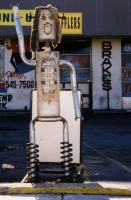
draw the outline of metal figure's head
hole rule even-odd
[[[55,48],[61,40],[61,26],[57,9],[56,8],[51,6],[52,5],[49,5],[45,7],[36,7],[35,10],[33,25],[32,29],[31,38],[31,49],[33,52],[37,51],[37,50],[39,47],[38,43],[41,42],[51,42],[52,46]]]
[[[55,42],[56,40],[56,24],[53,16],[49,10],[47,9],[43,9],[42,11],[41,9],[40,15],[38,28],[39,38],[39,42],[44,42],[46,41],[51,42]]]

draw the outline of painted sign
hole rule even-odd
[[[21,59],[19,51],[18,43],[17,39],[9,39],[5,40],[5,75],[4,73],[5,79],[5,87],[6,93],[2,94],[0,92],[1,98],[0,96],[1,101],[0,102],[1,104],[0,109],[12,109],[16,110],[18,109],[20,110],[25,108],[30,109],[30,94],[31,90],[35,87],[35,67],[26,65]],[[29,39],[25,39],[25,55],[27,59],[31,59],[31,54],[29,45],[30,41]]]
[[[76,70],[76,74],[77,82],[82,82],[82,81],[84,82],[88,80],[90,80],[90,56],[88,55],[60,55],[60,59],[62,60],[66,60],[73,64],[73,66],[74,66]],[[71,78],[70,80],[70,72],[69,68],[65,65],[64,67],[60,69],[60,81],[63,82],[70,82]]]
[[[76,69],[76,74],[77,82],[82,82],[83,81],[84,82],[88,80],[90,80],[90,70],[88,69]],[[60,76],[60,81],[63,82],[70,82],[70,80],[71,82],[70,73],[69,69],[65,69],[62,71],[61,69]]]
[[[108,91],[112,89],[111,84],[111,74],[110,69],[112,65],[111,62],[111,57],[112,51],[111,53],[112,48],[111,43],[110,41],[102,41],[102,56],[103,60],[101,66],[102,64],[102,80],[103,84],[102,82],[103,90],[104,90]]]
[[[64,13],[59,13],[59,14],[61,18],[62,30],[62,34],[82,34],[82,13],[71,13],[65,12],[67,13],[62,12]],[[0,9],[0,26],[14,26],[14,23],[12,10],[8,10]],[[22,26],[31,26],[32,24],[32,18],[31,18],[34,14],[34,10],[19,10],[20,21],[21,21]]]
[[[11,95],[13,94],[1,94],[0,92],[0,110],[7,109],[7,104],[12,101],[13,96]]]
[[[92,76],[93,80],[92,85],[93,108],[94,109],[122,109],[122,103],[121,99],[122,95],[121,78],[121,40],[119,39],[92,39]]]

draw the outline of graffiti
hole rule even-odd
[[[14,73],[10,71],[7,71],[5,74],[7,79],[9,80],[12,79],[10,80],[15,79],[20,79],[18,80],[22,79],[26,79],[26,76],[24,74]]]
[[[26,81],[19,81],[18,83],[15,81],[6,81],[6,89],[11,88],[20,88],[18,89],[23,88],[34,88],[35,84],[34,85],[34,81],[28,81],[30,80]]]
[[[12,100],[13,96],[10,94],[0,94],[0,109],[7,109],[6,106],[6,104]]]
[[[71,58],[70,62],[73,63],[86,64],[88,60],[88,57],[84,56],[86,57],[75,57]]]
[[[112,66],[111,61],[110,62],[112,52],[111,51],[112,48],[111,43],[110,41],[103,41],[102,44],[102,58],[104,58],[104,59],[101,65],[102,65],[102,80],[103,84],[102,82],[103,90],[104,90],[108,91],[112,89],[111,84],[111,72],[109,70],[111,67]]]

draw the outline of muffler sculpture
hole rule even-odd
[[[60,114],[60,87],[59,72],[59,68],[65,65],[70,68],[71,78],[72,91],[75,111],[76,119],[81,118],[81,114],[77,90],[76,77],[75,69],[72,64],[64,60],[59,60],[59,51],[51,51],[51,48],[55,49],[56,46],[60,43],[62,34],[61,33],[61,24],[59,18],[58,12],[56,8],[50,5],[44,7],[40,6],[35,8],[33,24],[31,33],[30,44],[32,55],[32,60],[28,60],[25,56],[24,39],[23,33],[20,21],[19,14],[18,6],[14,6],[12,7],[15,25],[18,38],[20,53],[22,59],[27,65],[36,66],[37,95],[37,116],[34,120],[30,122],[30,143],[28,147],[29,161],[29,170],[26,182],[33,182],[37,181],[37,168],[38,164],[37,153],[37,146],[35,143],[35,130],[34,126],[37,121],[44,122],[52,122],[63,121],[63,151],[64,175],[64,179],[68,181],[71,177],[70,169],[71,155],[70,150],[68,124],[66,120]],[[40,44],[45,44],[41,49]]]

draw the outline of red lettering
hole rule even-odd
[[[126,92],[128,91],[128,87],[130,92],[131,92],[131,84],[129,83],[128,83],[124,85],[125,91]]]
[[[83,60],[83,64],[86,64],[88,60],[88,57],[84,57]]]
[[[78,62],[76,63],[86,64],[88,60],[88,57],[73,57],[70,61],[71,63],[75,63]]]
[[[78,57],[77,61],[78,59],[78,63],[83,63],[83,58],[82,57]]]
[[[26,76],[24,74],[14,73],[10,71],[8,71],[4,74],[6,75],[8,80],[11,79],[9,80],[17,79],[21,80],[22,79],[26,79]]]
[[[70,62],[72,63],[76,63],[76,59],[77,58],[73,57]]]

